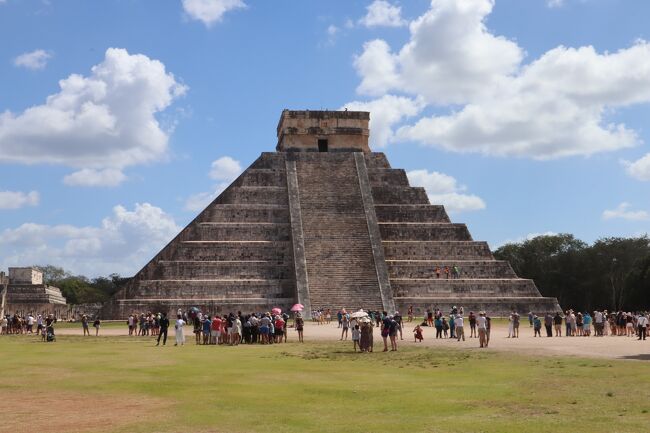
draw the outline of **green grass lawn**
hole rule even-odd
[[[56,343],[40,343],[30,336],[0,337],[0,391],[4,396],[39,392],[54,400],[59,395],[84,396],[93,411],[92,401],[100,396],[125,401],[156,401],[135,419],[109,427],[107,431],[128,432],[316,432],[343,431],[380,432],[550,432],[579,431],[646,432],[650,425],[650,363],[550,357],[537,358],[487,351],[420,348],[411,346],[395,353],[354,354],[349,343],[293,343],[269,346],[216,347],[212,346],[157,347],[148,339],[121,337],[103,337],[84,340],[81,336],[60,336]],[[120,420],[120,411],[110,415]],[[38,417],[40,412],[35,411],[29,416]]]

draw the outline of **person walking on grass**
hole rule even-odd
[[[100,317],[97,317],[94,322],[93,325],[95,327],[96,331],[96,336],[98,336],[100,327],[101,326],[101,322],[99,318]]]
[[[455,330],[456,336],[458,341],[462,340],[465,341],[464,326],[464,320],[461,314],[457,314],[455,320],[454,318]]]
[[[355,327],[351,331],[353,346],[355,352],[357,351],[357,347],[359,347],[360,337],[360,329],[358,324],[353,326]]]
[[[537,315],[534,315],[533,317],[534,337],[541,337],[541,331],[542,323],[540,319]]]
[[[160,327],[160,331],[157,339],[157,343],[156,345],[157,347],[160,343],[161,337],[163,338],[163,346],[166,345],[166,342],[168,334],[168,330],[170,323],[166,312],[163,312],[159,323]]]
[[[384,347],[383,352],[384,352],[388,351],[388,347],[387,343],[390,331],[390,327],[391,321],[388,316],[384,316],[383,320],[382,321],[381,335],[384,343]]]
[[[485,312],[480,312],[478,317],[476,319],[476,326],[477,328],[480,347],[481,348],[487,347],[487,340],[486,336],[487,330],[487,321]]]
[[[304,342],[303,339],[304,321],[301,315],[302,314],[298,312],[296,315],[295,321],[295,328],[298,333],[299,342],[302,343]]]
[[[391,351],[397,351],[397,338],[398,328],[399,326],[397,322],[392,316],[389,316],[390,321],[389,330],[389,334],[391,345]]]
[[[185,341],[184,333],[184,329],[183,329],[186,324],[187,323],[183,320],[181,315],[178,315],[175,324],[175,346],[182,345],[180,346],[184,345]]]
[[[638,340],[646,340],[647,327],[648,323],[648,319],[646,316],[644,312],[640,313],[637,319],[638,333]]]
[[[342,328],[341,336],[340,340],[347,340],[348,336],[348,331],[350,320],[349,316],[347,313],[343,313],[342,316],[341,322]]]
[[[83,331],[83,335],[86,336],[90,336],[89,327],[88,318],[85,314],[83,315],[82,316],[81,320]]]
[[[561,337],[562,335],[562,317],[560,313],[561,312],[556,312],[555,316],[554,316],[553,320],[555,331],[555,337]]]

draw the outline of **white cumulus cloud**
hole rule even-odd
[[[87,169],[83,169],[65,176],[63,180],[66,185],[73,186],[81,186],[92,187],[101,186],[112,187],[120,185],[124,181],[126,180],[126,177],[120,170],[108,168],[103,170]]]
[[[392,95],[385,95],[380,98],[368,102],[358,101],[348,102],[343,108],[353,111],[370,111],[370,146],[377,148],[383,148],[393,140],[393,126],[405,119],[417,115],[422,109],[424,104],[420,98],[411,99],[411,98]]]
[[[615,219],[622,219],[630,221],[643,221],[650,220],[650,213],[646,211],[642,210],[634,211],[630,209],[631,205],[626,202],[621,202],[615,209],[611,210],[605,210],[602,215],[602,218],[606,220]]]
[[[168,149],[168,132],[162,129],[155,115],[166,109],[175,99],[184,94],[187,88],[178,82],[172,74],[167,72],[163,63],[140,54],[132,55],[123,49],[108,48],[103,61],[92,68],[88,76],[73,74],[59,82],[60,91],[47,97],[44,104],[33,106],[18,114],[7,111],[0,114],[0,162],[31,164],[43,163],[64,165],[80,169],[104,170],[111,169],[113,173],[128,166],[156,161],[165,157]],[[72,174],[73,180],[82,176],[77,174]]]
[[[14,60],[14,65],[19,67],[23,67],[31,70],[35,70],[44,69],[47,64],[48,60],[52,57],[51,53],[41,49],[38,49],[31,52],[24,53],[18,56]]]
[[[480,210],[486,207],[485,202],[479,197],[475,195],[465,193],[466,187],[458,184],[457,180],[453,177],[439,172],[429,172],[426,170],[414,170],[407,172],[408,179],[411,185],[425,188],[431,204],[442,204],[451,213],[458,212]]]
[[[224,156],[219,158],[212,162],[210,170],[208,174],[210,178],[218,181],[210,191],[200,192],[189,196],[185,202],[184,209],[188,211],[195,212],[201,211],[209,204],[235,180],[243,171],[240,162],[228,156]]]
[[[650,152],[641,158],[633,162],[625,162],[626,170],[629,175],[636,179],[644,181],[650,181]]]
[[[182,0],[182,3],[184,10],[190,18],[201,21],[208,27],[217,22],[220,22],[223,18],[224,14],[232,10],[237,9],[245,8],[247,4],[242,0]]]
[[[18,209],[27,206],[34,206],[38,205],[40,198],[38,191],[31,191],[27,193],[19,191],[0,191],[0,209]]]
[[[387,94],[403,94],[420,99],[437,114],[424,116],[409,124],[396,125],[395,141],[412,141],[453,151],[546,159],[613,151],[637,145],[640,141],[636,132],[624,124],[609,121],[607,115],[614,109],[650,102],[650,43],[640,40],[629,47],[610,53],[600,53],[590,46],[575,48],[559,46],[524,64],[525,51],[514,41],[495,34],[487,28],[486,21],[494,6],[494,0],[432,0],[430,8],[421,16],[410,23],[410,40],[394,51],[386,41],[379,39],[367,42],[361,54],[355,58],[354,65],[361,79],[357,90],[359,94],[379,98]]]
[[[401,7],[396,6],[385,0],[374,0],[367,8],[367,14],[359,20],[360,24],[367,27],[377,27],[381,26],[392,27],[400,27],[406,25],[407,23],[401,16]]]
[[[4,246],[0,252],[0,261],[2,268],[35,264],[50,264],[60,266],[73,272],[90,276],[105,275],[114,272],[127,276],[132,275],[179,232],[180,228],[172,217],[159,208],[148,203],[135,204],[134,210],[129,210],[120,205],[114,207],[111,215],[103,219],[99,226],[50,225],[30,223],[25,223],[17,227],[0,232],[0,243]]]

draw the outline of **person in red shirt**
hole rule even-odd
[[[211,327],[211,339],[210,344],[218,344],[221,332],[221,319],[216,314],[212,320]]]

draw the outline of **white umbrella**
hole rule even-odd
[[[368,317],[368,313],[362,310],[360,310],[354,313],[349,317],[353,318],[357,318]]]

